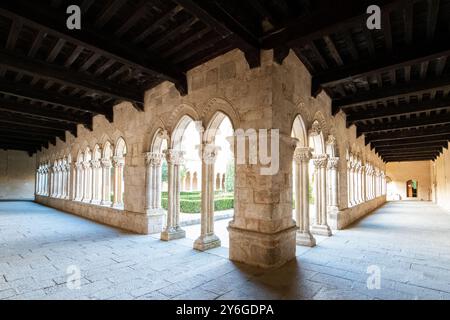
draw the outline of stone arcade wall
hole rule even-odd
[[[189,95],[180,96],[172,84],[166,82],[146,92],[145,99],[145,112],[139,112],[126,102],[115,106],[114,122],[110,123],[102,116],[95,116],[92,132],[79,125],[77,138],[67,133],[65,143],[58,140],[56,145],[38,154],[39,161],[50,161],[69,154],[75,160],[79,150],[89,146],[92,150],[96,143],[114,142],[122,136],[127,144],[124,205],[124,211],[81,203],[69,203],[65,200],[49,200],[39,196],[36,201],[105,223],[140,233],[160,232],[161,217],[147,214],[145,206],[145,153],[150,151],[153,136],[158,130],[165,129],[169,137],[184,114],[203,123],[205,129],[217,112],[221,111],[229,116],[235,128],[250,129],[274,128],[280,130],[280,170],[274,176],[262,176],[259,172],[262,165],[236,165],[235,216],[229,227],[230,237],[230,259],[264,267],[272,267],[280,265],[295,257],[295,224],[292,218],[292,164],[294,145],[291,136],[292,124],[296,115],[301,115],[308,130],[315,119],[319,121],[324,137],[333,134],[337,140],[338,155],[342,160],[339,164],[339,210],[330,222],[336,228],[342,228],[385,202],[384,197],[347,209],[346,163],[345,158],[348,150],[358,155],[365,161],[369,161],[384,171],[384,164],[364,143],[364,137],[356,138],[355,126],[346,129],[345,114],[339,113],[335,118],[331,114],[331,99],[323,92],[316,98],[311,97],[311,77],[304,66],[291,51],[281,66],[274,62],[272,51],[261,51],[261,67],[250,69],[240,50],[233,50],[188,72]]]
[[[388,183],[388,200],[398,200],[399,195],[401,200],[420,200],[427,201],[431,200],[432,187],[430,171],[431,169],[431,161],[416,161],[414,162],[393,162],[387,163],[386,168],[387,175],[392,181]],[[418,194],[417,198],[408,198],[406,191],[406,183],[410,180],[414,180],[418,181]]]
[[[35,179],[36,157],[34,154],[31,158],[25,151],[21,151],[7,150],[9,151],[0,150],[0,200],[33,200],[34,198]]]
[[[431,164],[430,172],[432,184],[432,200],[439,205],[445,209],[450,210],[450,152],[448,148],[443,150],[443,152],[439,158]]]

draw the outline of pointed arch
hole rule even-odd
[[[297,139],[298,139],[297,147],[306,147],[308,144],[308,137],[305,123],[301,115],[297,114],[292,124],[291,129],[291,136]]]
[[[127,151],[127,146],[125,141],[123,137],[119,137],[116,142],[115,147],[114,155],[117,156],[122,156],[126,155]]]

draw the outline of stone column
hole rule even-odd
[[[327,223],[327,219],[326,184],[326,171],[328,159],[327,155],[320,155],[313,158],[314,165],[316,173],[315,187],[316,191],[316,224],[312,226],[311,230],[313,234],[321,235],[326,236],[331,236],[332,234],[331,230]]]
[[[361,167],[361,198],[362,202],[366,202],[367,201],[366,192],[366,168],[363,164]]]
[[[50,197],[54,197],[55,181],[55,174],[56,168],[53,166],[51,166],[49,171],[50,175],[49,192]]]
[[[67,169],[65,164],[62,164],[61,167],[62,182],[61,185],[61,195],[60,195],[62,199],[64,199],[66,198],[67,186]]]
[[[122,180],[123,174],[123,170],[125,163],[125,159],[122,157],[118,156],[114,156],[113,158],[114,172],[114,196],[113,207],[121,209],[124,206],[123,201],[123,193],[122,195],[123,189]]]
[[[147,214],[149,232],[150,234],[157,233],[161,233],[163,228],[163,221],[165,214],[161,207],[161,166],[164,155],[163,153],[151,152],[145,153],[146,169],[146,199],[145,210]]]
[[[161,232],[161,240],[167,241],[186,237],[185,236],[185,232],[179,225],[180,201],[180,182],[179,168],[183,161],[184,152],[170,149],[164,151],[168,167],[168,199],[167,222],[166,229]]]
[[[91,182],[92,178],[91,173],[91,165],[89,161],[85,161],[87,162],[83,162],[84,190],[82,201],[85,202],[89,203],[91,200]]]
[[[295,213],[298,230],[296,236],[296,244],[304,246],[313,247],[316,245],[316,241],[310,231],[309,202],[309,162],[311,158],[311,149],[306,147],[299,147],[295,149],[294,156],[295,170],[294,174],[295,198]]]
[[[83,197],[84,191],[83,192],[84,186],[84,180],[83,167],[82,163],[76,163],[76,177],[77,175],[76,182],[77,182],[76,187],[76,195],[75,200],[77,201],[81,201]]]
[[[147,213],[153,213],[157,210],[161,209],[160,201],[161,185],[161,165],[164,154],[154,152],[150,152],[145,154],[146,162],[146,205],[145,209]]]
[[[330,181],[328,182],[330,185],[330,202],[328,205],[328,211],[331,212],[335,212],[339,211],[338,192],[339,187],[338,184],[338,172],[339,158],[335,157],[333,157],[328,159],[327,167],[328,169]]]
[[[101,178],[100,171],[101,165],[99,160],[93,160],[91,161],[92,173],[92,181],[91,185],[92,191],[92,196],[91,203],[94,204],[100,204],[101,198],[100,189],[101,191],[100,185],[101,187]]]
[[[111,206],[112,204],[110,197],[111,193],[111,170],[112,164],[110,159],[101,159],[102,181],[102,195],[100,204],[104,206]]]
[[[69,161],[66,165],[67,177],[67,182],[66,195],[65,199],[69,200],[73,200],[74,199],[73,188],[75,184],[74,179],[75,181],[74,172],[74,167],[72,163],[70,162]]]
[[[201,200],[202,204],[201,209],[201,234],[194,243],[194,249],[203,251],[217,247],[220,247],[221,243],[220,239],[214,234],[214,187],[215,181],[214,170],[214,166],[219,149],[217,146],[210,144],[201,144],[200,156],[202,160],[202,172],[201,195]]]

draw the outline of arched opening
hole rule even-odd
[[[315,213],[310,221],[312,225],[311,228],[311,232],[316,235],[325,236],[331,236],[331,230],[327,223],[328,215],[328,206],[327,202],[328,196],[328,192],[327,171],[329,158],[326,152],[326,147],[324,139],[323,129],[317,119],[312,124],[309,134],[308,142],[310,147],[312,150],[312,161],[309,162],[310,176],[310,183],[313,185],[312,194],[310,201],[310,210]]]
[[[112,164],[113,150],[112,144],[108,141],[105,141],[103,148],[103,152],[101,161],[102,171],[102,188],[101,193],[102,191],[101,205],[106,206],[111,206],[113,202],[114,198],[114,192],[112,187],[113,183],[112,177],[114,176],[114,169]]]
[[[186,181],[186,175],[187,171],[192,172],[198,171],[201,167],[201,162],[198,149],[201,140],[199,129],[193,119],[185,114],[179,121],[172,133],[171,140],[171,147],[165,153],[167,164],[167,192],[162,193],[162,207],[167,210],[167,218],[165,228],[161,234],[161,239],[166,241],[185,237],[186,232],[180,227],[189,223],[200,210],[199,200],[200,196],[200,192],[190,191],[182,191],[183,185],[182,181]]]
[[[212,118],[205,130],[202,140],[202,162],[198,172],[202,173],[196,178],[202,183],[199,183],[201,192],[200,202],[201,208],[201,225],[186,228],[187,236],[195,239],[194,248],[202,251],[221,246],[228,247],[229,243],[227,227],[229,222],[234,217],[234,182],[235,176],[234,161],[234,157],[227,138],[233,136],[234,132],[233,124],[228,116],[222,112],[217,112]],[[194,172],[194,185],[196,179]]]
[[[406,194],[408,198],[417,198],[418,196],[418,181],[416,180],[408,180],[406,183]]]
[[[293,201],[293,218],[296,222],[298,229],[296,237],[296,243],[300,245],[309,246],[315,246],[315,240],[310,231],[310,206],[313,201],[311,192],[312,190],[310,180],[310,170],[311,148],[309,147],[307,131],[303,120],[299,114],[294,120],[291,132],[291,137],[298,139],[297,144],[294,152],[292,164],[292,176],[293,178],[291,183],[292,187]]]

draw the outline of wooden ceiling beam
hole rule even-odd
[[[444,134],[427,137],[428,136],[422,137],[408,138],[396,140],[376,141],[371,142],[370,144],[372,148],[379,147],[385,147],[408,146],[418,146],[423,145],[444,144],[448,144],[448,141],[450,141],[450,133]]]
[[[65,16],[49,8],[45,8],[34,2],[21,0],[13,1],[1,2],[0,7],[0,14],[15,19],[22,18],[25,24],[37,29],[42,30],[73,44],[82,47],[106,57],[114,59],[119,62],[165,80],[173,82],[182,95],[187,94],[187,82],[185,73],[180,70],[169,62],[155,54],[144,51],[129,44],[124,43],[114,36],[110,34],[105,34],[84,22],[81,30],[71,31],[66,28]]]
[[[74,98],[68,95],[64,95],[56,92],[44,92],[44,91],[34,87],[20,83],[14,83],[0,80],[0,93],[13,96],[50,104],[60,106],[68,110],[79,111],[92,114],[94,115],[99,114],[105,115],[108,120],[112,121],[112,106],[103,106],[87,100]]]
[[[444,134],[450,134],[450,128],[449,124],[444,126],[438,126],[440,127],[414,129],[406,130],[398,130],[393,132],[383,133],[365,133],[365,139],[366,145],[373,142],[386,141],[391,141],[396,140],[401,141],[405,139],[414,139],[420,137],[430,137],[430,138],[443,135]]]
[[[37,128],[50,129],[64,132],[68,131],[75,135],[77,131],[76,125],[72,124],[65,124],[46,121],[34,119],[25,118],[21,117],[7,118],[3,116],[0,111],[1,116],[0,119],[0,123],[12,124],[27,127]]]
[[[251,69],[252,68],[260,66],[260,52],[261,44],[259,38],[249,31],[246,27],[241,24],[216,2],[212,2],[205,1],[200,4],[192,0],[174,0],[175,2],[212,29],[214,31],[223,39],[227,38],[231,41],[235,43],[236,47],[243,51]]]
[[[446,114],[444,115],[440,115],[429,117],[420,117],[412,119],[399,120],[383,123],[379,123],[366,125],[358,124],[357,130],[358,136],[362,134],[369,133],[383,132],[393,130],[405,129],[409,129],[419,127],[432,126],[446,124],[450,124],[450,114]]]
[[[316,74],[313,78],[314,83],[323,87],[332,87],[338,84],[357,80],[366,77],[418,64],[426,63],[439,58],[450,56],[450,43],[443,38],[442,41],[438,40],[429,45],[424,46],[423,44],[401,48],[391,52],[386,52],[383,56],[377,55],[376,59],[368,59],[348,64],[344,66],[324,71]]]
[[[94,78],[86,74],[67,69],[63,67],[53,64],[12,53],[4,50],[0,50],[0,66],[19,72],[23,72],[33,76],[60,83],[64,85],[78,88],[98,94],[98,95],[112,97],[120,101],[129,101],[135,104],[140,105],[143,109],[143,94],[134,88],[116,84],[105,80]]]
[[[78,123],[91,127],[92,125],[92,116],[80,116],[68,113],[68,112],[51,109],[47,107],[41,107],[23,102],[14,101],[11,99],[0,98],[0,111],[6,111],[15,114],[25,115],[37,117],[48,120],[63,121],[67,123],[77,124]]]
[[[348,97],[333,99],[333,113],[335,114],[341,110],[345,111],[347,109],[363,105],[367,105],[385,101],[389,99],[395,99],[411,95],[419,95],[430,91],[430,90],[450,87],[450,75],[424,80],[412,81],[408,83],[398,84],[392,87],[386,88],[379,88],[354,94]]]
[[[355,0],[346,1],[324,0],[314,0],[315,11],[311,9],[309,16],[287,22],[283,28],[275,30],[262,37],[262,47],[265,49],[270,49],[284,45],[292,46],[301,46],[313,40],[318,39],[333,33],[337,30],[343,28],[350,28],[356,26],[365,26],[367,18],[366,9],[371,5],[379,5],[383,14],[399,9],[403,8],[405,1],[401,0],[381,0],[377,1]],[[410,0],[416,2],[419,0]]]
[[[395,106],[369,108],[363,111],[357,111],[347,114],[346,120],[348,125],[359,122],[364,121],[379,119],[389,117],[394,117],[415,114],[427,111],[433,111],[449,109],[450,107],[450,98],[444,98],[446,99],[430,100],[423,100],[419,102],[412,103]]]

